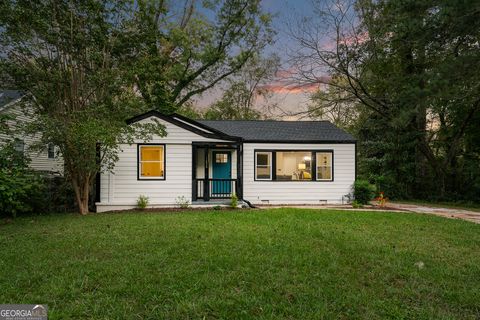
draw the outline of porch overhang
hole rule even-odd
[[[203,201],[209,201],[211,198],[220,199],[230,198],[234,193],[240,199],[242,199],[243,191],[243,145],[240,141],[234,142],[205,142],[192,142],[192,201],[196,201],[200,199]],[[235,179],[220,179],[210,178],[210,168],[211,162],[209,158],[210,151],[214,151],[216,150],[230,150],[231,152],[235,151],[236,159],[236,175]],[[203,178],[197,176],[197,171],[199,160],[199,150],[203,149]],[[215,189],[221,188],[223,192],[212,193]]]

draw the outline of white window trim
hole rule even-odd
[[[316,163],[316,181],[333,181],[333,152],[327,151],[329,152],[323,151],[317,151],[316,153],[315,151]],[[325,154],[329,154],[330,156],[330,166],[322,166],[324,165],[319,166],[318,163],[318,155],[323,153]],[[319,172],[318,168],[327,168],[329,167],[330,169],[330,179],[320,179],[318,178],[319,174]]]
[[[258,151],[260,152],[255,152],[255,180],[260,181],[272,181],[273,176],[272,167],[272,152],[268,152]],[[270,167],[270,173],[269,178],[258,178],[258,174],[257,155],[259,154],[264,154],[268,155],[268,161],[269,165],[265,166],[261,166],[264,167]]]
[[[138,152],[138,169],[137,167],[138,173],[138,179],[141,180],[165,180],[166,173],[166,169],[165,160],[166,154],[165,149],[166,149],[164,144],[146,144],[142,145],[139,145]],[[141,158],[141,152],[143,147],[160,147],[162,148],[163,156],[163,160],[156,161],[148,160],[143,161]],[[161,176],[153,176],[145,177],[147,176],[142,176],[141,171],[142,173],[142,164],[144,163],[162,163],[163,165],[163,175]]]

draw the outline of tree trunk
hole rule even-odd
[[[89,195],[90,185],[88,177],[83,178],[83,179],[77,176],[73,176],[75,177],[72,177],[72,183],[75,194],[77,204],[79,209],[79,213],[83,215],[85,215],[89,213],[89,207],[88,209],[89,201]]]
[[[417,197],[419,196],[423,198],[425,196],[424,191],[429,188],[425,188],[426,182],[426,162],[425,156],[422,151],[420,146],[423,144],[428,144],[426,131],[427,117],[426,108],[422,105],[418,105],[416,112],[415,121],[415,125],[417,137],[417,141],[415,149],[415,170],[416,168],[415,177],[415,193]]]

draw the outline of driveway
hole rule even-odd
[[[480,224],[480,212],[451,208],[432,207],[424,205],[408,204],[388,202],[384,209],[376,207],[368,206],[361,209],[354,209],[349,205],[308,205],[272,206],[256,206],[263,209],[287,207],[318,209],[335,209],[344,210],[367,211],[376,211],[374,210],[393,212],[412,212],[437,215],[448,218],[461,219]]]
[[[394,209],[405,211],[437,215],[449,218],[461,219],[469,221],[480,224],[480,212],[451,208],[432,207],[424,205],[407,204],[397,203],[392,202],[387,204],[388,207]]]

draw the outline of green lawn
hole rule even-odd
[[[207,318],[250,319],[254,317],[274,319],[342,318],[378,319],[382,318],[415,319],[478,319],[480,315],[480,226],[472,223],[426,215],[372,212],[290,209],[186,212],[182,213],[137,213],[103,214],[86,216],[64,215],[19,218],[12,222],[0,224],[0,303],[48,303],[50,319],[86,318],[103,319],[200,319]]]

